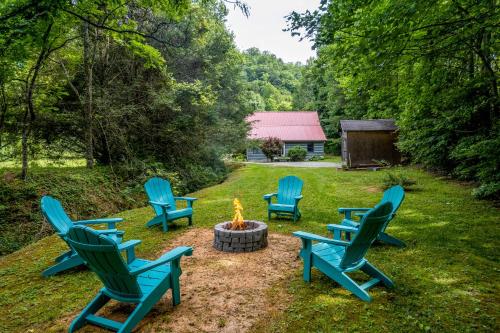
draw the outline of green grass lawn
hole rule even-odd
[[[329,154],[325,155],[323,160],[321,161],[329,162],[342,163],[341,156],[333,155],[327,155]]]
[[[418,181],[418,190],[409,192],[397,216],[389,226],[388,231],[407,243],[408,247],[403,249],[381,246],[373,247],[368,254],[369,260],[392,278],[397,287],[391,291],[377,286],[370,291],[375,300],[371,303],[364,303],[315,270],[311,285],[302,281],[301,270],[297,270],[289,280],[269,291],[269,297],[280,294],[274,291],[284,289],[294,296],[284,312],[271,314],[258,323],[254,332],[337,332],[341,331],[376,332],[414,331],[453,332],[500,331],[498,321],[500,312],[498,246],[500,213],[490,203],[473,200],[469,188],[434,177],[420,170],[404,169],[405,174]],[[381,196],[379,187],[386,171],[340,171],[332,169],[294,168],[275,168],[264,165],[247,165],[231,174],[225,183],[190,194],[200,199],[195,204],[194,224],[198,228],[210,228],[218,222],[231,219],[233,197],[239,197],[245,209],[244,217],[266,220],[266,204],[262,198],[263,194],[275,191],[278,179],[291,173],[305,180],[304,197],[300,204],[303,216],[296,225],[288,220],[272,220],[269,224],[270,231],[288,234],[298,229],[327,235],[325,224],[339,222],[338,207],[373,206]],[[66,246],[55,236],[51,236],[0,259],[0,332],[62,332],[67,330],[67,322],[83,308],[101,286],[96,277],[86,270],[77,270],[45,280],[39,275]],[[187,229],[184,222],[170,232],[162,233],[159,228],[147,229],[144,225],[152,214],[151,208],[146,207],[120,213],[126,220],[119,228],[125,230],[127,239],[142,239],[143,243],[138,249],[138,256],[155,259],[172,238]]]

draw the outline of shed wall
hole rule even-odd
[[[392,164],[399,164],[401,159],[400,154],[395,145],[396,139],[396,135],[394,132],[386,131],[365,131],[363,132],[351,131],[342,133],[342,156],[344,164],[350,167],[374,166],[378,165],[375,160],[379,161],[384,160]]]

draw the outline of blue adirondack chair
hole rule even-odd
[[[155,261],[151,261],[135,258],[133,250],[136,243],[130,245],[132,255],[127,264],[122,258],[118,244],[108,236],[101,234],[90,228],[82,226],[74,226],[69,230],[67,239],[69,243],[83,259],[86,264],[99,278],[104,285],[97,295],[73,321],[70,326],[69,332],[73,332],[88,324],[96,325],[104,328],[122,333],[129,333],[143,318],[168,290],[172,289],[173,305],[180,304],[180,291],[179,276],[181,275],[180,260],[183,255],[192,255],[192,248],[181,246],[163,255]],[[121,302],[138,304],[125,322],[118,322],[95,314],[111,299]]]
[[[295,236],[301,238],[303,246],[300,253],[304,263],[303,279],[309,283],[311,279],[311,268],[315,267],[332,279],[367,303],[372,299],[367,290],[380,283],[390,288],[394,286],[393,282],[385,275],[366,260],[364,256],[391,215],[392,209],[392,204],[388,202],[380,205],[367,212],[362,218],[358,228],[332,224],[326,227],[335,234],[333,239],[301,231],[292,233]],[[370,281],[360,285],[346,274],[360,270],[372,277]],[[336,236],[339,232],[349,232],[355,234],[352,240],[346,241]],[[317,241],[313,246],[312,241]]]
[[[41,210],[43,215],[59,236],[66,242],[66,238],[69,228],[75,225],[90,225],[108,223],[108,230],[99,230],[98,233],[108,234],[118,242],[121,242],[124,232],[115,229],[116,223],[123,221],[123,218],[112,218],[72,221],[66,213],[59,201],[50,196],[44,196],[41,200]],[[70,250],[64,253],[55,259],[56,264],[45,270],[42,274],[45,277],[51,276],[63,271],[82,265],[83,265],[83,261],[74,250],[70,247]]]
[[[398,185],[390,188],[385,191],[379,204],[390,202],[393,206],[393,210],[390,217],[382,229],[377,238],[378,241],[399,247],[405,247],[406,245],[404,242],[386,233],[386,229],[389,223],[395,216],[404,199],[405,195],[403,187]],[[339,208],[338,211],[346,216],[340,224],[357,228],[359,226],[359,222],[355,221],[357,216],[359,218],[371,208]],[[346,237],[351,237],[348,233]]]
[[[294,222],[298,220],[301,216],[298,204],[302,197],[301,193],[303,186],[303,181],[299,178],[295,176],[287,176],[280,179],[278,185],[278,192],[264,195],[264,200],[266,200],[268,204],[268,219],[271,220],[271,214],[274,213],[279,217],[284,216],[291,216]],[[272,203],[272,197],[276,197],[276,203]]]
[[[147,181],[144,186],[146,192],[149,198],[149,202],[155,212],[156,216],[147,223],[147,228],[158,224],[162,224],[164,232],[168,231],[168,223],[178,219],[186,217],[190,226],[192,226],[193,202],[198,199],[189,197],[177,197],[173,195],[170,183],[166,180],[155,176]],[[178,209],[175,202],[180,200],[187,201],[187,207],[182,209]]]

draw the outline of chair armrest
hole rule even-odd
[[[151,205],[155,205],[167,208],[171,207],[170,206],[170,204],[165,202],[154,201],[150,201],[149,202]]]
[[[135,254],[135,246],[139,245],[142,241],[140,240],[129,240],[128,242],[122,243],[118,245],[118,249],[121,251],[126,251],[127,259],[127,263],[129,264],[134,261],[136,257]]]
[[[340,214],[344,214],[346,219],[351,219],[351,214],[354,212],[365,212],[370,210],[372,208],[338,208],[338,211]]]
[[[121,233],[125,233],[123,231],[119,231],[116,229],[112,229],[96,230],[95,229],[93,230],[97,232],[97,233],[106,235],[109,234]]]
[[[129,271],[133,275],[137,275],[152,269],[153,268],[158,266],[163,265],[174,260],[179,259],[184,255],[191,256],[193,251],[191,247],[181,246],[166,253],[156,260],[136,269]]]
[[[193,204],[194,201],[198,200],[197,198],[189,197],[174,197],[174,200],[182,200],[187,201],[187,204],[188,208],[192,208]]]
[[[372,208],[338,208],[338,212],[341,213],[349,212],[360,211],[365,211],[365,212],[371,209]]]
[[[335,231],[335,230],[348,232],[352,232],[356,233],[360,230],[358,228],[347,226],[335,224],[329,224],[328,223],[327,228],[329,231]]]
[[[101,218],[99,219],[79,220],[74,222],[75,224],[88,225],[94,224],[113,223],[118,223],[123,221],[125,219],[121,218]]]
[[[108,225],[108,229],[115,229],[116,222],[117,223],[121,222],[125,219],[121,218],[99,218],[101,219],[97,219],[83,220],[76,221],[73,223],[80,225],[85,225],[102,224],[107,223]]]
[[[329,244],[345,246],[347,246],[351,243],[345,241],[332,239],[310,233],[299,231],[295,232],[293,232],[293,235],[302,239],[304,239],[312,241],[316,241]]]
[[[198,200],[197,198],[189,197],[174,197],[175,200],[181,200],[190,201],[194,201]]]
[[[143,241],[140,240],[129,240],[129,241],[122,243],[118,245],[118,248],[120,251],[127,250],[134,247],[138,245]]]
[[[265,194],[263,197],[264,200],[268,201],[269,204],[270,202],[272,198],[272,197],[277,196],[277,193],[272,193],[268,194]]]
[[[298,195],[300,196],[295,196],[294,198],[296,202],[300,201],[303,197],[302,195]]]

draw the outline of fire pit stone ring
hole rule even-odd
[[[243,222],[247,225],[247,229],[243,230],[231,230],[231,222],[223,222],[214,226],[214,241],[213,246],[218,250],[226,252],[251,252],[267,247],[267,242],[268,228],[266,224],[262,222],[253,220],[246,220]]]

